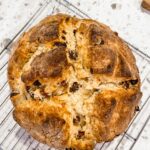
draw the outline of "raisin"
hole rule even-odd
[[[62,42],[56,42],[55,41],[54,46],[59,46],[57,47],[62,46],[66,47],[66,43]]]
[[[128,81],[124,81],[119,84],[121,85],[126,89],[130,88],[129,87],[129,82]]]
[[[135,109],[135,111],[140,111],[140,110],[139,106],[136,106]]]
[[[66,31],[64,30],[61,32],[64,34],[66,34]]]
[[[70,59],[76,60],[78,56],[78,53],[75,51],[71,50],[70,52],[69,50],[69,55]]]
[[[115,107],[116,105],[116,100],[117,99],[113,98],[112,97],[111,102],[112,107]]]
[[[138,83],[138,79],[134,80],[130,80],[130,82],[133,86],[134,85]]]
[[[82,127],[86,125],[85,116],[79,114],[79,115],[76,116],[76,118],[73,118],[73,124],[76,125],[80,125]]]
[[[64,150],[75,150],[75,148],[67,148]]]
[[[96,88],[93,89],[94,92],[98,92],[100,90]]]
[[[33,85],[38,87],[42,84],[37,80],[35,81],[34,81]]]
[[[80,139],[84,137],[85,133],[84,131],[78,131],[78,133],[77,138]]]
[[[76,82],[74,82],[70,88],[70,92],[74,92],[78,90],[79,88],[79,84]]]
[[[76,118],[73,118],[73,124],[78,125],[80,121],[80,116],[76,116]]]
[[[67,86],[67,82],[64,80],[62,81],[61,81],[60,85],[63,86]]]
[[[13,91],[12,93],[11,91],[10,97],[11,97],[15,96],[19,94],[19,92]]]
[[[118,36],[118,33],[116,32],[113,33],[117,36]]]
[[[68,17],[64,20],[67,22],[69,21],[70,17]]]
[[[30,87],[31,86],[26,86],[27,93],[28,91],[29,93]]]
[[[66,40],[65,36],[60,37],[64,40]]]
[[[126,80],[124,83],[124,86],[126,89],[129,88],[129,84]]]
[[[34,98],[34,93],[30,93],[31,98],[35,99]]]
[[[74,35],[75,35],[77,30],[75,28],[73,31]]]
[[[90,68],[90,71],[92,75],[93,73],[93,68]]]
[[[105,43],[104,40],[101,40],[100,45],[103,45]]]
[[[120,85],[123,85],[124,88],[127,89],[131,86],[129,85],[134,85],[138,83],[138,79],[134,80],[130,80],[121,82]]]

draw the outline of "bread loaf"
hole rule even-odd
[[[135,113],[137,107],[141,97],[140,86],[140,79],[135,59],[130,49],[117,34],[105,25],[96,21],[88,19],[80,19],[63,14],[56,14],[58,15],[49,16],[44,19],[38,24],[22,35],[14,48],[13,53],[9,61],[8,72],[8,80],[12,91],[11,95],[11,99],[14,106],[13,117],[20,126],[24,128],[36,139],[41,142],[58,149],[72,148],[78,150],[92,150],[96,143],[104,141],[109,141],[118,135],[124,132]]]

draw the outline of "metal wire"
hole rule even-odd
[[[130,145],[130,150],[132,149],[138,140],[142,132],[150,119],[150,113],[149,115],[141,128],[136,138],[129,134],[128,131],[140,113],[143,111],[147,104],[149,99],[150,99],[150,95],[148,95],[147,100],[146,98],[144,102],[141,107],[140,105],[140,110],[136,114],[130,123],[130,124],[127,129],[122,136],[116,145],[115,150],[117,150],[120,145],[125,137],[132,139],[133,142],[131,146]],[[31,25],[32,21],[33,23],[45,9],[49,4],[49,3],[53,1],[48,1],[50,2],[47,2],[36,11],[35,13],[27,22],[19,31],[13,38],[4,48],[0,53],[0,56],[5,55],[4,52],[17,38],[23,31],[24,30]],[[90,18],[90,16],[85,13],[75,6],[66,0],[61,1],[57,0],[55,2],[69,10],[78,16],[79,16],[82,18],[86,17]],[[135,53],[145,61],[146,61],[146,66],[142,71],[141,73],[143,73],[148,65],[149,67],[150,65],[150,56],[149,56],[128,42],[126,40],[125,42],[133,49],[134,53]],[[17,134],[23,131],[23,132],[17,140],[15,144],[13,145],[12,149],[15,149],[20,140],[26,136],[26,133],[24,129],[24,132],[21,128],[17,131],[16,135]],[[16,128],[17,126],[16,122],[12,127],[8,133],[4,138],[0,144],[1,145],[8,139]],[[0,128],[5,125],[5,123],[7,120],[12,114],[13,108],[9,110],[9,111],[0,123]],[[24,144],[27,144],[25,143],[29,142],[29,144],[26,149],[27,150],[29,150],[30,149],[33,142],[35,142],[36,141],[28,137],[24,140]],[[1,105],[0,103],[0,108],[3,107],[5,107],[5,103],[9,100],[10,93],[9,92],[9,90],[7,96],[3,99]],[[142,82],[144,85],[146,80],[149,84],[150,86],[150,79],[147,78],[150,72],[150,67],[149,70],[146,74]],[[8,82],[6,80],[0,88],[0,94],[2,93],[4,89],[8,86]],[[4,71],[4,67],[7,65],[8,61],[8,60],[1,66],[0,71],[1,72],[6,72],[6,68]],[[101,145],[100,149],[103,149],[104,145],[105,147],[105,142]],[[37,143],[37,144],[34,149],[37,149],[40,143]],[[56,7],[53,7],[53,9],[52,13],[55,12]],[[109,144],[111,145],[111,141]]]

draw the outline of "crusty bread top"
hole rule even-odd
[[[8,74],[9,83],[12,90],[11,98],[15,108],[14,113],[15,120],[31,134],[36,139],[51,146],[59,148],[68,148],[70,147],[78,149],[92,149],[96,142],[107,141],[112,139],[117,135],[123,132],[132,118],[141,96],[140,87],[140,80],[138,70],[135,63],[135,59],[129,47],[119,38],[117,33],[110,30],[110,28],[103,24],[89,19],[80,19],[62,14],[58,14],[56,15],[47,17],[38,24],[22,35],[14,49],[12,56],[9,61]]]

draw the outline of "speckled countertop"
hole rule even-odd
[[[39,13],[40,17],[34,22],[38,22],[43,16],[50,14],[54,11],[55,12],[65,12],[73,14],[67,7],[70,7],[73,11],[77,11],[85,16],[95,19],[106,24],[112,28],[113,30],[118,32],[119,36],[123,38],[127,42],[134,46],[138,50],[145,54],[142,57],[135,54],[137,59],[138,66],[140,66],[140,70],[143,86],[142,85],[143,97],[143,102],[140,104],[142,109],[144,103],[144,108],[135,120],[132,126],[127,133],[127,136],[124,137],[122,141],[122,145],[116,149],[125,150],[131,149],[138,150],[150,150],[150,98],[149,94],[150,86],[150,63],[143,58],[147,55],[150,59],[150,12],[147,11],[141,8],[141,0],[73,0],[67,1],[63,0],[59,3],[53,0],[0,0],[0,63],[0,68],[4,64],[3,61],[8,61],[8,54],[5,55],[5,49],[9,49],[9,48],[16,38],[22,32],[26,30],[26,26],[28,23],[29,27],[34,21],[32,23],[32,19],[35,18],[34,14]],[[0,148],[2,147],[3,150],[7,150],[12,149],[10,145],[5,148],[3,148],[3,137],[1,129],[4,126],[1,126],[1,119],[3,114],[0,109],[0,116],[2,116],[0,119]],[[103,149],[114,150],[114,145],[116,147],[118,140],[122,136],[120,136],[112,142],[113,144],[107,143],[103,145]],[[22,145],[18,141],[18,144],[15,150],[26,149],[31,146],[34,147],[35,145],[30,143],[30,146],[26,146],[27,144],[21,149]],[[4,76],[0,69],[0,79]],[[49,3],[49,5],[45,10],[45,3]],[[139,129],[145,124],[143,130]],[[0,90],[0,97],[2,99],[2,95]],[[45,148],[39,148],[37,149],[45,150]],[[30,135],[25,134],[25,138]],[[0,80],[0,89],[2,83]],[[140,134],[136,134],[141,131],[143,131]],[[65,4],[66,6],[61,5],[61,3]],[[101,148],[97,147],[96,150],[98,150]],[[131,147],[132,143],[136,143]],[[10,104],[7,106],[11,106],[11,102]],[[12,143],[17,139],[14,139]],[[43,13],[40,12],[42,9]],[[8,132],[10,130],[8,127]],[[13,125],[13,119],[12,122]],[[33,140],[28,141],[34,141]]]

